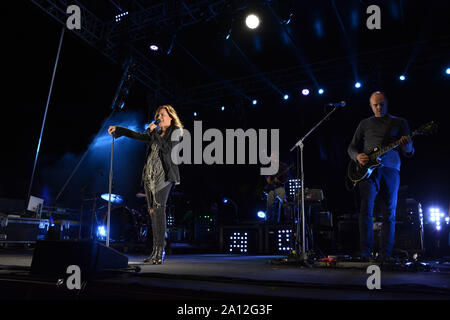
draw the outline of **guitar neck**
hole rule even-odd
[[[381,156],[391,150],[395,148],[399,145],[399,140],[396,141],[382,148],[378,151],[373,154],[375,158],[377,158]],[[410,135],[406,136],[409,138],[412,138],[417,135],[417,131],[413,131]]]

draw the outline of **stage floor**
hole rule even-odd
[[[427,300],[450,300],[450,263],[429,262],[432,270],[418,272],[381,270],[381,289],[368,290],[366,282],[369,277],[365,268],[332,268],[306,267],[295,264],[271,264],[273,260],[283,256],[262,256],[215,254],[184,254],[168,255],[163,265],[144,264],[142,261],[146,256],[127,254],[130,266],[140,266],[140,273],[130,272],[119,273],[91,281],[76,295],[77,299],[157,299],[161,300],[204,299],[315,299],[338,300],[355,299],[372,300],[376,299]],[[2,299],[42,299],[58,297],[74,298],[73,294],[63,295],[60,288],[56,289],[55,283],[31,276],[30,272],[33,249],[12,250],[4,249],[0,251],[0,278]],[[28,290],[25,296],[22,290]]]

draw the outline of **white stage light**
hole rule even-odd
[[[246,21],[245,21],[248,28],[252,29],[256,29],[259,25],[260,21],[259,19],[256,15],[252,14],[251,14],[247,16]]]

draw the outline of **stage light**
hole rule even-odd
[[[447,223],[445,224],[449,224],[450,219],[449,217],[445,217],[445,213],[441,212],[439,208],[433,207],[429,209],[429,221],[435,224],[436,230],[440,230],[441,228],[441,218],[445,218],[443,220]]]
[[[159,48],[157,45],[153,44],[151,46],[150,44],[150,49],[153,51],[157,51]]]
[[[287,25],[290,23],[293,16],[293,13],[290,13],[287,19],[283,20],[282,23],[282,24]]]
[[[175,222],[175,217],[172,215],[168,215],[167,218],[167,226],[171,227],[174,226]]]
[[[121,21],[124,16],[128,15],[128,12],[124,12],[124,13],[119,14],[115,16],[115,21],[117,22]]]
[[[98,226],[97,231],[98,238],[99,237],[105,237],[106,235],[106,231],[104,226]]]
[[[226,41],[227,40],[230,38],[232,30],[232,28],[230,28],[227,33],[225,39],[226,37]]]
[[[291,196],[295,196],[295,192],[300,189],[301,185],[301,180],[299,179],[290,179],[289,181],[288,179],[288,183],[289,195]]]
[[[265,219],[266,215],[264,211],[258,211],[257,214],[258,218]]]
[[[361,83],[359,82],[357,82],[354,84],[355,88],[360,88],[361,87]]]
[[[289,99],[289,95],[287,94],[286,93],[283,97],[284,100],[288,100]]]
[[[237,251],[242,253],[246,253],[248,248],[247,233],[241,234],[241,232],[234,232],[229,238],[229,242],[228,247],[230,252]]]
[[[256,16],[257,15],[251,14],[247,16],[246,21],[245,21],[248,28],[252,29],[256,29],[258,27],[260,22],[258,17]]]
[[[447,68],[446,70],[446,74],[449,75],[450,75],[450,68]]]
[[[255,98],[252,102],[253,105],[256,105],[258,102]]]
[[[403,81],[407,78],[403,75],[400,75],[399,78],[402,82]]]
[[[195,112],[193,114],[195,118],[197,116],[197,112]]]
[[[223,198],[223,203],[227,203],[228,201],[228,199],[227,198]]]
[[[292,230],[288,229],[284,229],[282,230],[278,230],[278,251],[289,251],[293,249],[290,246],[290,241],[289,237],[292,232]]]
[[[324,90],[322,88],[318,90],[319,95],[320,94],[323,94],[324,92]]]
[[[221,109],[223,112],[225,110],[225,106],[222,106]]]
[[[302,92],[303,95],[305,96],[309,95],[309,90],[307,89],[303,89]]]

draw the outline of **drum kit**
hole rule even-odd
[[[111,194],[111,199],[112,207],[110,213],[110,241],[114,243],[119,243],[123,242],[130,243],[145,243],[149,232],[150,222],[150,218],[147,209],[142,206],[142,210],[138,210],[130,208],[124,204],[125,200],[123,196],[116,194]],[[106,206],[101,206],[95,214],[95,225],[96,235],[99,240],[104,240],[106,236],[107,213]],[[105,193],[99,197],[105,201],[109,201],[109,193]],[[140,193],[136,194],[136,198],[145,198],[145,194]]]

